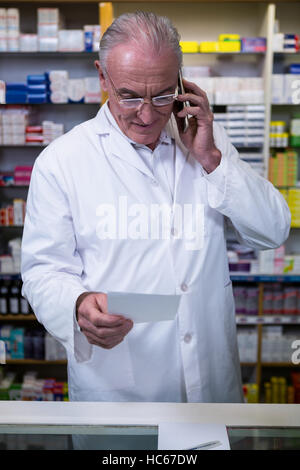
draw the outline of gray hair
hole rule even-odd
[[[169,48],[173,50],[178,62],[178,67],[182,67],[182,52],[179,44],[180,36],[176,28],[174,27],[169,18],[162,16],[157,16],[155,13],[149,12],[138,11],[134,13],[126,13],[116,18],[103,35],[100,42],[99,53],[99,59],[103,71],[106,72],[107,60],[110,51],[116,46],[126,43],[133,42],[140,46],[151,46],[158,55],[163,48]]]

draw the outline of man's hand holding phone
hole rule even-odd
[[[213,134],[213,114],[210,108],[208,100],[205,92],[195,84],[182,78],[182,89],[179,85],[179,93],[177,99],[178,102],[174,109],[179,131],[180,137],[186,148],[191,152],[193,156],[203,167],[208,173],[212,172],[220,164],[221,158],[221,153],[215,145]],[[184,120],[188,117],[188,126],[184,126]],[[178,106],[182,102],[182,107]]]

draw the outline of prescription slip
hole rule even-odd
[[[229,450],[230,446],[226,426],[225,424],[204,423],[168,422],[165,423],[160,423],[158,427],[158,450],[183,450],[192,449],[204,445],[203,450]],[[214,442],[216,445],[209,446],[209,444]],[[205,448],[205,443],[208,446]]]
[[[135,323],[152,322],[169,321],[174,319],[178,310],[181,295],[171,295],[149,294],[131,293],[107,292],[108,312],[114,314],[119,314],[131,319]]]

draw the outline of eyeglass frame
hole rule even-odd
[[[109,80],[111,82],[114,93],[119,103],[120,104],[124,106],[124,102],[130,103],[130,102],[139,100],[139,104],[135,107],[132,107],[132,109],[137,109],[141,106],[148,102],[148,103],[153,105],[155,107],[161,107],[170,105],[172,102],[161,105],[158,105],[153,102],[153,99],[158,98],[169,97],[173,96],[173,102],[175,101],[178,96],[178,85],[176,88],[174,93],[166,95],[160,95],[152,97],[151,96],[151,101],[146,101],[147,99],[141,97],[133,98],[121,98],[109,74],[107,70],[104,72],[106,73]]]

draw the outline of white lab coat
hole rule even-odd
[[[186,150],[178,140],[177,128],[172,120],[168,129],[169,136],[177,138],[175,189],[175,204],[205,204],[204,245],[199,251],[187,250],[183,239],[152,240],[148,239],[134,240],[129,238],[100,240],[98,236],[99,220],[96,209],[103,203],[118,205],[120,195],[126,197],[128,203],[159,204],[168,202],[160,188],[151,184],[153,177],[127,139],[109,124],[101,108],[96,117],[79,125],[49,145],[35,161],[28,196],[22,247],[22,266],[23,294],[29,301],[39,321],[66,347],[68,358],[68,375],[70,399],[83,401],[242,402],[241,377],[236,335],[234,299],[230,280],[224,230],[224,216],[230,218],[241,242],[258,249],[274,248],[281,245],[288,236],[290,224],[290,212],[282,196],[271,183],[257,175],[246,163],[241,161],[221,125],[214,124],[215,143],[222,153],[221,165],[208,175],[202,167]],[[90,345],[74,320],[74,308],[77,297],[84,291],[106,292],[110,291],[163,294],[182,294],[176,319],[172,321],[136,324],[121,344],[109,350]]]

